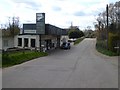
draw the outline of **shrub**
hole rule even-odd
[[[109,32],[108,43],[108,47],[110,51],[116,52],[117,51],[113,48],[116,46],[117,46],[117,41],[120,40],[120,36],[118,34],[110,33]]]

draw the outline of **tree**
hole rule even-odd
[[[120,18],[120,1],[117,2],[115,4],[111,3],[110,4],[106,6],[106,11],[104,11],[99,14],[97,20],[96,18],[97,23],[95,24],[94,24],[98,35],[97,36],[97,40],[101,40],[105,42],[107,42],[106,44],[106,48],[110,50],[111,50],[111,46],[110,48],[107,47],[110,46],[109,44],[111,44],[113,46],[114,46],[113,44],[117,42],[119,41],[115,38],[118,38],[120,42],[119,34],[117,33],[120,33],[120,22],[119,24]],[[114,43],[108,43],[109,42],[114,42]],[[116,39],[113,39],[114,38]]]
[[[5,36],[9,36],[7,37],[11,36],[13,37],[18,34],[19,34],[20,30],[19,23],[19,18],[17,17],[9,17],[9,20],[8,25],[6,29],[2,29],[2,36],[4,37]]]
[[[114,25],[116,24],[116,28],[115,26],[113,30],[114,32],[114,30],[118,30],[118,29],[117,25],[118,27],[120,24],[119,25],[120,17],[120,1],[116,2],[115,4],[111,3],[108,5],[108,23],[109,21],[108,26],[111,27],[111,25],[115,24]],[[99,22],[100,24],[100,28],[103,27],[103,29],[106,29],[107,25],[107,20],[106,22],[107,18],[107,13],[107,12],[105,11],[101,12],[98,16],[97,21],[99,26]]]
[[[9,20],[9,27],[6,29],[10,30],[12,36],[16,35],[20,32],[19,23],[19,17],[12,17],[12,22],[11,24]]]
[[[73,30],[70,30],[68,34],[69,36],[69,38],[79,38],[85,35],[84,34],[82,31]]]

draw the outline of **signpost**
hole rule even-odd
[[[40,53],[42,51],[41,48],[41,35],[45,34],[45,13],[36,13],[36,34],[39,34],[39,40],[40,44],[39,42],[40,48]]]
[[[39,34],[45,34],[45,13],[36,13],[36,33]]]

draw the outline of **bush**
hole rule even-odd
[[[120,40],[120,36],[118,34],[110,33],[109,32],[108,43],[108,47],[110,51],[116,52],[116,49],[113,48],[116,46],[117,46],[117,41]]]

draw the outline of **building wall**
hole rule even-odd
[[[17,40],[18,36],[17,34],[14,38],[14,46],[17,47],[18,45],[18,38]]]
[[[24,40],[25,38],[28,39],[28,48],[31,48],[31,39],[35,39],[35,47],[39,47],[39,36],[37,35],[18,35],[16,39],[15,37],[15,46],[21,48],[25,47],[24,46]],[[18,46],[18,38],[22,38],[22,46]]]
[[[0,50],[2,50],[2,38],[0,38]]]
[[[0,30],[0,50],[2,50],[2,30]]]
[[[35,43],[35,47],[39,49],[40,45],[39,39],[40,41],[39,36],[40,35],[18,35],[13,38],[14,37],[6,37],[0,38],[0,42],[2,42],[2,44],[0,44],[0,49],[8,50],[7,49],[7,48],[11,48],[15,47],[22,48],[24,47],[24,38],[27,38],[28,40],[28,47],[26,47],[31,49],[32,48],[31,45],[31,39],[35,39],[36,40]],[[66,42],[68,40],[68,36],[65,35],[60,37],[59,35],[60,39],[60,43],[58,39],[58,36],[52,35],[42,35],[41,38],[41,45],[45,47],[46,47],[46,41],[49,40],[50,40],[53,45],[52,47],[56,48],[59,47],[59,43],[61,44],[60,45],[63,43],[63,38],[64,38]],[[18,38],[22,38],[22,46],[18,46]]]
[[[24,38],[27,38],[28,40],[28,47],[24,47],[27,48],[28,48],[32,49],[31,44],[31,39],[35,39],[36,40],[35,44],[35,48],[40,49],[40,41],[39,43],[40,39],[40,36],[38,35],[18,35],[15,39],[15,46],[19,48],[23,48],[25,43],[24,42]],[[53,35],[41,35],[41,47],[49,49],[48,48],[50,49],[50,46],[52,48],[56,48],[57,46],[57,42],[58,44],[57,40],[57,36]],[[18,38],[22,38],[22,46],[18,46]],[[47,48],[47,46],[48,46],[48,47]]]
[[[14,38],[12,37],[4,37],[0,38],[2,41],[2,49],[7,50],[9,48],[13,48],[14,46]]]

